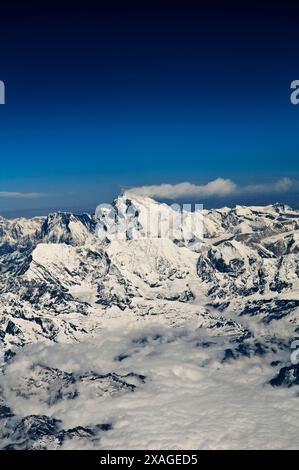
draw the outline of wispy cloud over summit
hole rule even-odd
[[[165,184],[134,187],[126,191],[126,194],[133,194],[141,196],[157,198],[174,199],[185,197],[201,197],[203,198],[228,196],[238,194],[250,194],[254,193],[261,194],[267,194],[285,192],[289,191],[293,185],[293,182],[287,177],[279,179],[279,180],[273,183],[265,183],[245,185],[239,185],[230,179],[225,179],[220,177],[206,184],[199,185],[188,182],[184,182],[176,184]]]
[[[218,195],[226,196],[236,191],[236,184],[229,179],[218,178],[204,185],[198,185],[188,182],[184,182],[176,184],[167,184],[144,186],[132,188],[125,192],[144,196],[162,198],[174,199],[187,196],[192,197],[206,197]]]

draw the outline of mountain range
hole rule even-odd
[[[125,193],[107,207],[102,206],[95,214],[52,213],[45,217],[10,219],[0,218],[0,346],[2,353],[2,373],[0,377],[0,435],[3,449],[84,448],[115,448],[119,446],[153,448],[159,445],[170,448],[253,447],[271,448],[273,442],[264,432],[258,433],[271,410],[274,429],[279,421],[287,419],[289,433],[288,438],[276,430],[272,436],[277,447],[296,448],[296,434],[291,415],[296,398],[293,391],[299,383],[299,367],[290,361],[292,342],[299,338],[299,212],[283,204],[203,210],[184,215],[179,226],[165,231],[165,221],[174,220],[179,216],[173,207],[150,199]],[[211,396],[208,408],[216,414],[223,393],[229,404],[229,414],[220,418],[218,435],[202,410],[195,422],[190,411],[197,407],[197,390],[201,390],[201,403]],[[234,430],[236,415],[239,420],[252,396],[247,394],[250,388],[261,395],[259,404],[247,409],[249,426],[247,440],[240,428]],[[173,406],[189,396],[192,409],[182,405],[186,413],[178,430],[172,435],[170,430],[177,418]],[[154,399],[168,424],[162,424],[160,440],[156,440],[157,424],[148,420]],[[148,213],[157,215],[160,229],[149,234],[146,222]],[[284,415],[274,417],[279,398],[291,404],[284,407]],[[165,416],[163,392],[173,403]],[[83,402],[88,405],[86,413],[75,414]],[[248,387],[233,400],[229,400],[245,383]],[[133,432],[133,422],[139,431],[139,439]],[[258,418],[259,405],[266,402]],[[131,414],[136,405],[136,415]]]

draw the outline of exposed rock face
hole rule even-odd
[[[270,380],[270,384],[274,387],[278,386],[291,387],[295,385],[299,385],[299,366],[297,365],[293,365],[289,366],[286,366],[280,369],[280,370],[277,376]]]
[[[44,415],[30,415],[20,419],[11,419],[4,432],[0,431],[0,435],[4,442],[9,440],[10,443],[2,447],[2,450],[54,450],[59,448],[64,443],[69,440],[73,440],[82,441],[87,440],[93,442],[99,441],[101,433],[107,431],[112,428],[110,424],[101,424],[89,427],[84,427],[80,426],[66,430],[61,428],[61,421]]]

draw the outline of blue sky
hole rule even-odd
[[[0,107],[0,150],[1,162],[0,185],[0,213],[40,211],[55,209],[91,209],[101,202],[110,200],[126,187],[188,181],[195,184],[205,184],[219,177],[231,179],[239,185],[268,184],[284,177],[290,178],[295,184],[282,194],[236,194],[231,198],[212,198],[202,201],[209,205],[231,202],[274,202],[278,199],[297,205],[299,108],[290,103],[290,82],[299,77],[297,16],[275,6],[271,12],[259,4],[241,8],[234,2],[227,8],[193,7],[181,9],[174,4],[172,8],[143,5],[96,7],[87,2],[84,8],[74,7],[71,11],[61,6],[28,8],[15,12],[8,7],[4,8],[0,33],[1,80],[6,83],[6,104]]]

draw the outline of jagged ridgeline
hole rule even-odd
[[[115,211],[113,221],[104,213],[102,220],[87,214],[55,213],[45,217],[12,220],[0,219],[0,298],[1,318],[0,331],[2,344],[8,356],[26,343],[44,339],[48,341],[79,340],[88,334],[92,334],[105,319],[107,312],[112,311],[116,314],[134,316],[158,315],[165,321],[180,322],[182,317],[196,317],[208,306],[222,311],[233,310],[241,317],[257,317],[257,321],[268,323],[284,318],[291,319],[298,305],[298,282],[299,212],[282,205],[227,208],[203,211],[203,237],[199,251],[187,250],[193,233],[188,232],[185,240],[138,237],[134,231],[124,240],[115,238],[115,214],[122,220],[135,214],[135,228],[142,227],[145,211],[150,208],[155,213],[160,206],[168,214],[172,209],[148,198],[129,199],[120,196],[114,203]],[[106,238],[99,239],[95,232],[99,222]]]

